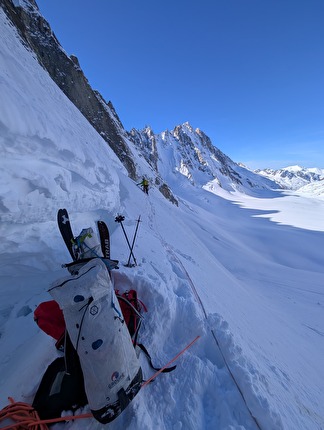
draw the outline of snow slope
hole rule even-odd
[[[138,214],[142,216],[135,252],[139,265],[131,269],[120,266],[113,279],[120,289],[135,287],[148,308],[141,339],[151,352],[157,365],[164,364],[197,336],[201,336],[194,346],[180,358],[176,372],[159,376],[154,383],[144,388],[119,418],[109,425],[110,430],[128,429],[195,430],[200,429],[245,430],[318,430],[324,428],[324,375],[322,360],[324,351],[323,306],[324,257],[322,250],[324,235],[320,221],[324,214],[324,200],[266,190],[260,199],[229,193],[214,186],[211,192],[184,181],[173,181],[173,192],[179,200],[179,208],[171,204],[153,187],[148,197],[126,176],[125,170],[107,145],[52,81],[33,56],[21,43],[15,30],[0,9],[0,84],[1,88],[0,119],[1,176],[0,181],[1,240],[0,305],[0,406],[8,404],[7,396],[30,404],[46,366],[57,356],[53,340],[40,331],[33,320],[33,311],[40,302],[51,299],[48,292],[51,282],[67,274],[60,264],[70,261],[56,225],[56,212],[61,207],[68,208],[75,233],[101,219],[109,225],[112,237],[112,256],[124,263],[128,258],[128,250],[120,226],[113,221],[117,213],[124,214],[126,231],[132,236]],[[55,429],[100,429],[109,427],[87,420],[54,425]],[[139,157],[136,161],[145,170],[144,160]],[[146,378],[151,373],[144,364]]]
[[[308,195],[309,196],[316,196],[322,198],[324,197],[324,180],[322,180],[320,181],[311,183],[306,185],[302,187],[298,190],[299,193]]]
[[[313,184],[315,185],[324,178],[324,169],[316,168],[305,168],[298,166],[289,166],[282,169],[276,170],[271,169],[259,170],[261,169],[255,171],[262,176],[266,177],[275,181],[284,189],[298,190],[303,187],[309,185]]]

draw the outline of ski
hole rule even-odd
[[[98,221],[97,224],[99,234],[100,238],[101,248],[104,258],[109,259],[110,259],[110,237],[109,230],[105,222],[103,221]]]
[[[57,221],[60,232],[62,237],[71,256],[74,261],[75,259],[73,251],[73,240],[74,238],[70,222],[68,213],[66,209],[59,209],[57,215]]]

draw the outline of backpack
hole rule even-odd
[[[55,300],[40,303],[34,312],[34,319],[38,326],[47,334],[56,340],[55,346],[60,350],[64,352],[65,356],[56,358],[48,367],[44,374],[34,399],[33,406],[37,411],[41,419],[50,419],[59,417],[64,410],[70,410],[74,411],[88,403],[84,387],[84,380],[79,358],[72,344],[67,332],[63,313],[59,306]],[[146,306],[137,297],[137,292],[132,289],[121,294],[116,289],[116,295],[118,299],[125,323],[130,334],[134,348],[137,343],[137,337],[142,318],[141,311],[147,312]]]
[[[90,408],[93,415],[99,422],[105,424],[115,419],[126,407],[138,392],[142,382],[142,370],[127,327],[106,266],[101,259],[95,258],[84,264],[76,274],[59,280],[52,285],[49,292],[62,310],[67,330],[72,343],[79,357],[84,379],[85,390]]]

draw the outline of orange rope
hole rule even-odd
[[[74,415],[70,416],[55,418],[56,419],[41,420],[36,410],[30,405],[26,403],[20,402],[15,402],[10,396],[9,398],[10,404],[4,408],[0,412],[0,422],[4,420],[10,420],[15,422],[11,424],[0,428],[0,430],[49,430],[47,424],[49,424],[64,421],[68,421],[80,418],[91,418],[94,416],[90,413],[82,414],[75,416]]]
[[[53,424],[58,422],[67,421],[72,421],[78,419],[89,418],[93,418],[93,415],[90,413],[84,413],[86,414],[72,415],[45,420],[41,420],[37,421],[38,426],[39,425],[48,424]],[[37,430],[43,430],[43,427],[38,428],[40,429],[37,428]],[[45,425],[44,430],[48,430],[48,426],[47,428]],[[27,428],[30,430],[30,427]],[[0,430],[4,430],[2,429],[0,429]]]
[[[25,429],[32,430],[48,430],[48,427],[45,425],[38,425],[38,421],[41,421],[37,413],[32,406],[22,402],[15,402],[10,396],[9,398],[10,404],[4,408],[0,412],[0,422],[4,420],[9,420],[13,421],[13,423],[4,427],[0,430],[21,430]]]

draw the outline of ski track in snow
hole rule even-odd
[[[159,233],[159,229],[156,224],[155,219],[155,210],[153,205],[151,203],[151,209],[149,217],[150,221],[150,227],[153,231],[158,233],[161,244],[165,250],[173,271],[178,278],[182,285],[181,292],[186,291],[186,297],[188,294],[188,289],[195,300],[200,310],[200,315],[197,316],[197,322],[204,321],[205,340],[200,339],[199,342],[203,342],[208,344],[209,353],[205,355],[214,369],[215,378],[219,378],[220,369],[222,369],[224,382],[222,383],[227,386],[236,385],[230,389],[234,391],[237,389],[245,405],[247,410],[247,415],[251,415],[251,423],[249,428],[254,429],[260,429],[259,424],[246,403],[246,400],[238,384],[230,370],[221,349],[214,330],[209,327],[208,315],[194,283],[178,255]],[[207,419],[203,426],[198,428],[211,428],[212,423]],[[217,404],[217,395],[215,395],[215,408]],[[214,321],[217,320],[217,315],[213,316]],[[217,427],[220,423],[215,423],[212,424]],[[190,319],[192,319],[193,313],[190,312]],[[225,388],[221,384],[221,391]],[[179,288],[177,294],[179,298]],[[217,386],[221,383],[219,380]]]

